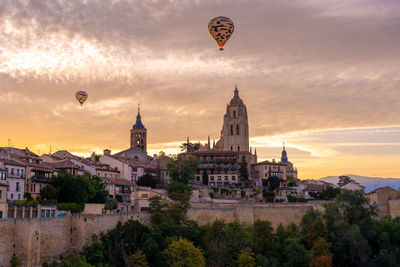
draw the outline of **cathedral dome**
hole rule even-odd
[[[234,91],[234,97],[231,99],[230,104],[231,105],[244,105],[243,101],[242,100],[239,96],[239,91],[238,93],[237,85]]]

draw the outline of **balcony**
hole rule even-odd
[[[44,174],[40,174],[38,175],[34,175],[31,179],[32,181],[37,182],[51,183],[53,180],[53,176],[45,176]]]

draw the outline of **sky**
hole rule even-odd
[[[84,156],[94,151],[100,153],[107,148],[115,152],[125,149],[129,146],[129,131],[135,121],[139,103],[143,122],[148,130],[148,151],[151,155],[158,152],[177,153],[179,144],[189,137],[194,141],[206,142],[208,136],[218,141],[227,103],[231,100],[236,83],[248,111],[251,147],[256,147],[259,160],[279,159],[283,141],[286,143],[289,159],[298,169],[300,178],[317,178],[330,175],[353,174],[386,177],[400,177],[400,2],[392,0],[317,0],[175,1],[126,1],[94,0],[76,1],[38,0],[1,0],[0,6],[0,146],[29,147],[32,151],[40,154],[63,149]],[[206,27],[210,19],[222,15],[231,18],[235,25],[235,32],[221,53],[209,35]],[[90,96],[81,108],[74,95],[77,90],[86,90]]]

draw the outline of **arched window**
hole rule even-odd
[[[233,130],[234,132],[233,128],[233,125],[231,125],[231,135],[235,134],[234,133]]]
[[[237,136],[238,135],[240,134],[239,128],[239,125],[236,125]]]

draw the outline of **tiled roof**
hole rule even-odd
[[[303,191],[323,191],[325,187],[325,185],[313,184],[309,184],[311,185],[306,186]]]
[[[19,166],[26,167],[26,164],[23,163],[12,159],[8,160],[10,159],[6,159],[0,158],[0,162],[3,162],[4,164],[13,165]]]
[[[101,177],[101,179],[102,179],[109,183],[119,185],[134,186],[136,185],[132,182],[128,180],[124,179],[113,178]]]
[[[367,195],[371,194],[376,193],[379,191],[383,190],[384,189],[389,189],[399,192],[399,190],[397,190],[389,186],[387,186],[383,187],[377,188],[368,193],[367,194]]]

